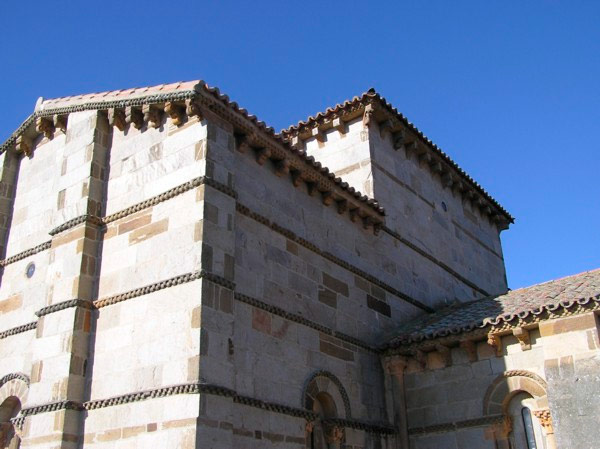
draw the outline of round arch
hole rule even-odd
[[[513,396],[521,392],[525,392],[529,394],[536,400],[537,409],[544,409],[548,407],[547,394],[547,385],[545,380],[538,375],[532,372],[524,370],[513,370],[504,372],[497,377],[488,388],[484,397],[483,406],[483,412],[484,416],[497,415],[506,415],[508,405]]]
[[[14,419],[19,413],[23,405],[27,399],[30,381],[29,377],[22,373],[11,373],[0,378],[0,446],[11,448],[19,448],[22,435],[20,425],[16,424]]]
[[[336,406],[338,416],[342,410],[344,414],[343,418],[347,419],[351,419],[351,411],[349,398],[342,384],[335,375],[327,371],[320,370],[313,373],[306,381],[303,389],[301,401],[303,406],[308,410],[313,410],[314,403],[318,395],[324,393],[331,397]]]

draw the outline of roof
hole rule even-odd
[[[570,308],[577,305],[591,305],[590,303],[600,306],[600,268],[594,270],[511,291],[501,295],[492,296],[449,307],[432,314],[421,317],[399,328],[395,337],[389,342],[388,347],[394,347],[471,331],[489,326],[496,326],[505,322],[509,322],[516,318],[523,319],[531,316]]]
[[[376,104],[390,114],[406,128],[416,135],[429,149],[451,167],[460,178],[471,186],[490,203],[492,207],[505,217],[509,223],[514,223],[514,218],[480,185],[472,178],[439,147],[426,136],[411,122],[374,89],[371,89],[359,96],[353,98],[308,118],[286,129],[279,131],[284,138],[289,139],[303,132],[303,130],[314,127],[346,114],[353,114],[358,109],[364,108],[368,104]]]
[[[145,104],[158,104],[170,101],[183,101],[194,98],[201,99],[208,104],[210,108],[219,111],[225,110],[230,118],[232,112],[239,122],[239,117],[248,120],[267,136],[267,140],[297,157],[311,168],[317,175],[349,194],[377,215],[381,216],[385,215],[385,211],[376,200],[368,197],[355,189],[305,152],[292,147],[289,143],[263,122],[223,94],[215,87],[210,86],[202,80],[197,80],[146,87],[112,91],[64,97],[52,99],[39,99],[35,110],[4,143],[0,145],[0,154],[16,143],[19,136],[31,131],[38,117],[49,117],[87,110],[106,110],[112,108],[123,108],[127,106],[139,107]]]

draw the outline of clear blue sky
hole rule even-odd
[[[277,130],[373,87],[377,89],[493,195],[517,220],[502,236],[510,287],[516,288],[594,268],[600,267],[600,1],[467,1],[297,2],[275,1],[242,2],[220,1],[106,1],[98,2],[3,2],[0,6],[0,94],[0,138],[1,142],[32,112],[37,96],[52,97],[201,78],[216,86]]]

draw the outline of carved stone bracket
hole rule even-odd
[[[365,108],[363,116],[363,127],[369,127],[375,111],[374,110],[373,106],[370,104],[365,107]]]
[[[520,344],[523,351],[531,349],[530,335],[528,330],[525,329],[521,327],[517,327],[512,330],[513,335],[517,338]]]
[[[460,342],[460,346],[467,354],[468,358],[471,363],[476,362],[478,358],[477,354],[477,350],[475,342],[471,340],[465,340]]]
[[[115,108],[109,108],[108,111],[108,121],[109,125],[117,127],[120,131],[124,131],[126,125],[125,114],[123,110]]]
[[[142,108],[143,118],[144,121],[154,128],[158,128],[161,126],[162,120],[163,111],[158,108],[148,104],[144,104]]]
[[[501,339],[500,335],[489,332],[488,337],[487,343],[494,348],[497,356],[501,356],[503,352],[502,342]]]
[[[42,117],[36,117],[36,131],[44,134],[47,139],[52,139],[55,131],[55,127],[54,122],[52,118]]]
[[[190,117],[196,116],[201,120],[203,119],[203,115],[200,107],[198,103],[193,99],[187,99],[186,102],[186,114]]]
[[[337,117],[332,120],[332,127],[337,130],[340,134],[345,134],[346,132],[346,125],[344,121],[343,121],[341,117]]]
[[[31,156],[33,149],[32,140],[23,134],[18,136],[15,143],[15,147],[17,151],[22,153],[26,156]]]
[[[164,107],[165,113],[167,113],[171,119],[173,124],[176,126],[180,126],[184,123],[185,119],[185,109],[180,105],[174,102],[169,101],[165,103]]]
[[[452,363],[451,352],[450,348],[444,345],[440,344],[436,344],[435,347],[436,350],[440,355],[445,366],[447,367],[451,366]]]
[[[67,125],[68,115],[54,115],[53,118],[53,122],[55,129],[60,129],[62,132],[66,132]]]
[[[136,129],[141,129],[144,124],[144,115],[140,109],[131,106],[127,106],[125,110],[125,122],[128,126],[128,124],[133,124]]]

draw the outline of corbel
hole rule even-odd
[[[522,327],[517,327],[512,329],[512,331],[513,335],[517,338],[523,351],[532,349],[531,348],[530,335],[528,330],[527,330]]]
[[[263,148],[258,149],[256,153],[256,160],[259,165],[264,165],[265,162],[270,158],[271,154],[271,150],[267,147],[263,147]]]
[[[318,125],[311,128],[310,133],[311,136],[316,138],[317,141],[321,143],[325,142],[325,137]]]
[[[303,140],[298,136],[300,135],[294,135],[291,140],[291,144],[294,148],[299,149],[303,147]]]
[[[302,174],[300,170],[295,170],[291,171],[292,182],[293,184],[296,188],[300,186],[304,180],[303,179]]]
[[[133,124],[136,129],[142,129],[144,122],[144,116],[141,110],[136,107],[128,106],[125,109],[125,124]]]
[[[374,224],[374,221],[372,217],[371,216],[367,216],[363,218],[363,228],[366,229],[367,229]]]
[[[306,182],[308,195],[312,197],[313,196],[315,196],[318,191],[317,186],[318,185],[314,182]]]
[[[250,134],[244,134],[242,135],[238,135],[236,141],[237,139],[237,148],[240,153],[245,153],[250,150],[252,149],[252,143],[254,140],[254,136]]]
[[[377,222],[373,224],[373,232],[375,236],[379,235],[380,232],[383,226],[383,223],[381,222]]]
[[[416,140],[411,142],[404,145],[406,157],[409,158],[411,154],[414,154],[419,155],[419,145],[417,141]]]
[[[54,134],[55,128],[53,120],[51,118],[41,117],[36,117],[36,132],[44,134],[47,139],[52,139]]]
[[[337,130],[341,135],[346,134],[346,125],[344,121],[343,122],[342,117],[337,117],[332,120],[332,127]]]
[[[108,108],[108,122],[110,126],[115,126],[122,132],[125,128],[126,123],[124,111],[122,109],[112,108]]]
[[[59,128],[62,132],[66,132],[67,126],[68,115],[60,115],[58,114],[53,116],[53,122],[55,130]]]
[[[427,365],[427,356],[422,350],[416,349],[414,353],[414,357],[417,362],[421,368],[421,369],[425,369]]]
[[[368,127],[369,127],[373,116],[375,111],[372,104],[365,105],[365,109],[363,115],[363,127],[367,128]]]
[[[432,159],[432,157],[430,153],[426,151],[422,153],[421,153],[418,158],[419,162],[420,165],[424,164],[428,165],[431,163]]]
[[[275,164],[275,173],[278,177],[282,177],[288,175],[290,171],[290,162],[288,159],[284,159],[279,161]]]
[[[16,138],[15,145],[17,152],[20,152],[29,157],[32,153],[33,147],[31,139],[23,134],[21,134]]]
[[[454,178],[451,173],[447,172],[443,174],[441,178],[442,180],[443,187],[445,187],[451,188],[454,183]]]
[[[167,113],[171,119],[173,124],[176,126],[180,126],[184,123],[185,119],[185,109],[180,105],[174,102],[165,102],[164,109],[165,113]]]
[[[396,150],[398,150],[404,146],[405,142],[405,132],[403,129],[392,134],[393,148]]]
[[[435,347],[436,350],[440,355],[445,366],[445,367],[449,367],[452,363],[451,352],[450,348],[444,345],[440,344],[436,344]]]
[[[154,128],[159,128],[162,123],[162,111],[158,108],[149,104],[144,104],[142,108],[143,118],[144,121]]]
[[[443,166],[441,162],[442,161],[437,160],[432,158],[432,159],[429,165],[432,172],[435,173],[442,173],[443,171]]]
[[[387,133],[391,134],[396,124],[392,119],[388,119],[378,123],[379,130],[381,139],[382,137],[383,139]]]
[[[348,209],[348,201],[344,199],[344,200],[337,201],[337,208],[338,214],[344,214]]]
[[[476,362],[478,358],[476,344],[471,340],[464,340],[460,342],[460,346],[466,353],[470,362],[472,363]]]
[[[488,335],[487,343],[495,349],[496,356],[500,356],[503,354],[503,350],[501,337],[499,334],[490,332]]]
[[[358,208],[352,208],[354,209],[350,209],[349,213],[351,221],[354,222],[356,222],[360,217],[360,209]]]
[[[192,98],[188,98],[190,99],[186,99],[185,103],[186,107],[186,113],[188,117],[190,117],[197,116],[200,121],[204,119],[203,118],[202,112],[200,106],[196,100]]]
[[[324,191],[326,192],[322,192],[322,201],[325,206],[330,206],[332,203],[333,205],[334,200],[332,192],[328,191]]]

